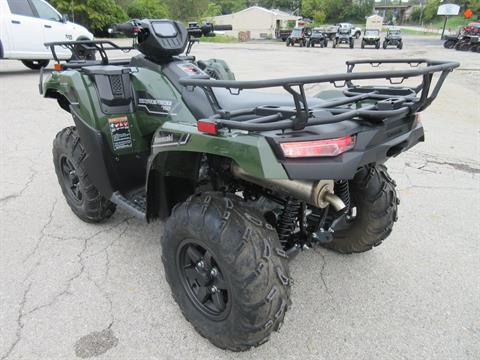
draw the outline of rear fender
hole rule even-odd
[[[213,136],[198,132],[196,128],[191,125],[168,122],[157,130],[152,140],[151,153],[147,167],[147,219],[168,217],[173,206],[177,203],[183,201],[196,191],[198,184],[200,167],[204,158],[212,155],[233,161],[249,174],[260,178],[283,179],[288,179],[288,175],[277,159],[272,149],[264,137],[255,135],[225,133],[218,136]]]

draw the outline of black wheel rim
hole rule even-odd
[[[76,169],[71,160],[65,156],[60,159],[60,166],[63,178],[64,186],[72,200],[78,203],[82,203],[83,195],[80,188],[79,179]]]
[[[228,315],[231,305],[230,291],[223,272],[218,263],[209,249],[198,241],[191,239],[186,239],[181,244],[177,253],[177,264],[182,284],[190,300],[201,313],[213,320],[222,320]]]

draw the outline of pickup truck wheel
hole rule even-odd
[[[246,208],[233,196],[225,196],[215,193],[192,195],[186,202],[175,205],[171,216],[166,222],[162,245],[162,258],[165,269],[166,278],[171,288],[173,296],[185,317],[201,335],[220,348],[235,351],[243,351],[266,342],[273,331],[279,329],[284,319],[285,313],[290,304],[290,280],[286,255],[282,248],[275,230],[265,221],[260,213]]]
[[[67,127],[58,133],[55,138],[53,144],[53,158],[55,170],[60,186],[68,204],[72,210],[81,220],[91,223],[97,223],[107,219],[112,216],[116,208],[115,204],[102,196],[89,178],[85,165],[85,160],[87,156],[75,127]]]
[[[83,46],[79,45],[75,45],[73,53],[72,56],[70,60],[95,60],[96,56],[95,51],[90,50],[86,50]],[[79,41],[87,40],[89,39],[79,39]]]
[[[325,247],[345,254],[362,252],[367,251],[380,244],[390,235],[395,221],[397,221],[397,209],[399,202],[395,188],[396,184],[388,174],[387,169],[384,165],[379,165],[375,166],[366,166],[360,169],[352,181],[350,181],[350,188],[352,203],[357,209],[355,218],[353,219],[349,228],[335,232],[333,241],[329,243],[324,244]]]
[[[29,68],[33,70],[38,70],[42,68],[42,67],[46,67],[49,63],[51,61],[47,60],[21,60],[24,65]]]

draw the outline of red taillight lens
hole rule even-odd
[[[353,148],[355,144],[355,136],[348,136],[339,138],[311,141],[280,143],[284,156],[288,158],[317,157],[330,157],[339,155]]]
[[[206,120],[200,120],[198,121],[197,122],[197,129],[201,132],[206,133],[212,135],[217,135],[218,131],[218,129],[216,123]]]

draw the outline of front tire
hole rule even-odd
[[[42,67],[46,67],[49,63],[51,61],[47,60],[21,60],[24,65],[29,68],[33,70],[38,70],[42,68]]]
[[[399,202],[395,188],[396,184],[388,174],[387,169],[384,165],[370,166],[362,167],[351,182],[350,180],[350,190],[352,201],[352,205],[357,207],[357,216],[353,219],[349,228],[335,232],[333,241],[323,245],[328,248],[344,254],[364,252],[369,250],[376,246],[380,245],[391,233],[394,223],[397,219],[397,209]]]
[[[81,220],[91,223],[97,223],[105,220],[111,217],[117,207],[114,204],[100,194],[98,190],[91,181],[86,170],[85,161],[87,156],[75,127],[67,127],[58,133],[55,138],[53,144],[53,158],[55,170],[61,188],[67,202],[71,209]]]
[[[246,208],[233,196],[227,197],[212,193],[191,196],[187,201],[176,206],[166,224],[162,244],[162,256],[167,280],[171,288],[173,296],[185,317],[199,333],[220,348],[235,351],[243,351],[266,342],[273,331],[278,330],[281,325],[290,302],[290,281],[287,260],[275,230],[263,220],[262,215]]]

